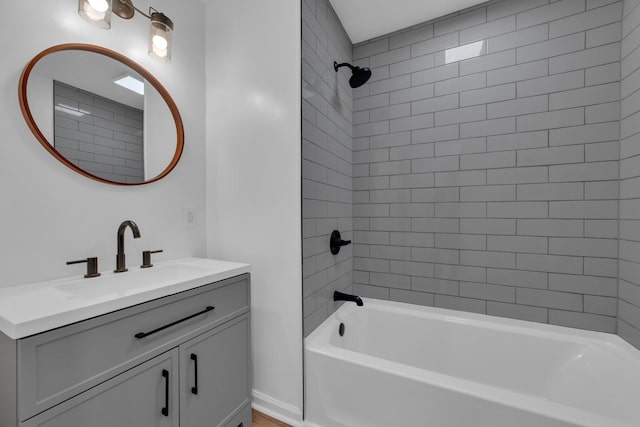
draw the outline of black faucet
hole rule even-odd
[[[338,291],[334,291],[333,298],[334,301],[349,301],[354,302],[359,306],[363,306],[363,302],[361,298],[358,296],[343,293]]]
[[[140,238],[140,232],[138,227],[135,222],[130,220],[126,220],[121,223],[118,229],[117,234],[117,245],[116,266],[115,273],[129,271],[126,267],[125,255],[124,250],[124,233],[127,227],[131,228],[134,238]]]

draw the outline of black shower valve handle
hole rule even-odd
[[[330,249],[331,253],[335,255],[335,254],[339,253],[340,249],[340,247],[347,245],[351,243],[351,240],[344,240],[342,239],[339,231],[338,230],[334,230],[331,234],[330,241]]]
[[[351,243],[351,240],[345,240],[339,239],[341,240],[334,241],[334,245],[337,246],[343,246],[347,245]]]

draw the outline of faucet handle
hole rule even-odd
[[[341,247],[346,245],[351,244],[351,240],[343,240],[339,231],[337,230],[333,230],[330,237],[330,249],[331,253],[335,255],[339,253]]]
[[[147,251],[143,251],[143,262],[141,266],[139,267],[144,268],[148,268],[153,266],[153,264],[151,264],[151,254],[164,252],[162,251],[164,250],[155,250],[153,251],[149,250],[145,250]]]
[[[82,263],[87,263],[87,273],[83,276],[86,278],[90,278],[97,277],[101,275],[98,271],[98,257],[90,257],[83,260],[69,261],[65,263],[68,265]]]

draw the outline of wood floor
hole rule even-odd
[[[262,413],[252,409],[252,419],[253,427],[291,427],[289,425],[268,416]]]

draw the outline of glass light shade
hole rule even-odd
[[[171,58],[172,40],[173,24],[171,20],[163,14],[158,12],[151,13],[151,19],[149,45],[149,50],[148,52],[150,56],[162,62],[170,62]]]
[[[86,20],[99,28],[108,29],[111,27],[110,22],[112,6],[112,0],[79,0],[78,5],[78,13]]]

